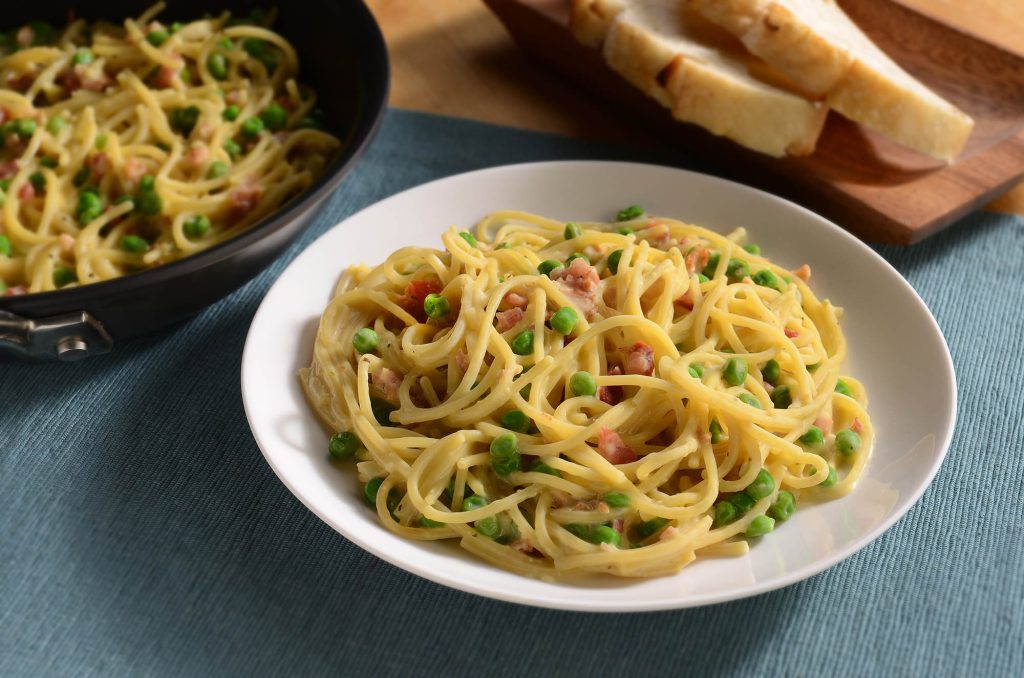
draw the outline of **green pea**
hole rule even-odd
[[[53,281],[56,287],[60,288],[77,281],[77,275],[73,270],[67,267],[56,267],[53,272]]]
[[[741,358],[730,358],[726,363],[723,369],[723,376],[728,384],[735,386],[742,385],[745,381],[748,374],[748,366],[746,360]]]
[[[617,249],[609,254],[607,261],[607,265],[608,269],[612,274],[616,274],[623,254],[623,249]]]
[[[739,400],[751,406],[759,409],[763,409],[761,403],[756,397],[751,394],[747,393],[743,393],[739,395]]]
[[[522,356],[529,355],[533,352],[534,344],[534,332],[531,330],[524,330],[512,340],[510,346],[514,354]]]
[[[38,163],[43,167],[54,169],[58,166],[58,160],[54,158],[50,157],[43,157]]]
[[[709,282],[710,278],[702,273],[698,273],[698,282],[701,284],[708,282]]]
[[[88,223],[100,215],[103,209],[102,202],[98,194],[90,190],[86,190],[79,193],[76,209],[76,216],[83,225]]]
[[[835,440],[836,449],[840,454],[847,455],[851,455],[857,451],[861,445],[861,440],[859,435],[851,429],[843,429],[836,433]]]
[[[364,486],[363,491],[364,498],[370,506],[375,506],[376,502],[376,498],[380,487],[383,482],[384,478],[380,477],[370,478]]]
[[[521,458],[518,448],[518,440],[514,434],[509,433],[500,435],[493,439],[490,445],[491,463],[493,470],[500,475],[505,476],[513,472],[519,471],[521,467]]]
[[[479,509],[485,507],[488,503],[487,499],[479,495],[472,495],[465,498],[463,502],[462,511],[470,511]]]
[[[564,265],[568,267],[573,261],[577,259],[583,259],[586,263],[590,263],[589,257],[583,253],[577,252],[573,252],[566,260]]]
[[[792,403],[792,396],[790,388],[787,384],[775,387],[770,396],[773,406],[777,409],[788,409]]]
[[[240,108],[236,105],[229,105],[223,110],[222,114],[222,118],[226,121],[235,121],[239,117],[240,113]]]
[[[578,371],[571,376],[569,383],[570,389],[575,396],[592,396],[596,394],[597,390],[595,379],[589,372],[583,371]]]
[[[621,537],[618,531],[607,525],[600,525],[595,527],[592,533],[592,538],[594,543],[606,543],[619,547],[621,542]]]
[[[136,235],[125,235],[120,242],[121,249],[127,252],[141,254],[149,250],[150,245],[146,240]]]
[[[228,50],[234,49],[234,45],[233,41],[229,38],[226,37],[219,40],[217,44],[220,48]]]
[[[0,254],[8,257],[12,257],[13,249],[11,243],[8,237],[4,234],[0,234]]]
[[[761,469],[755,479],[744,490],[751,498],[758,500],[768,496],[775,490],[775,481],[769,472],[765,469]]]
[[[279,131],[285,128],[287,120],[287,114],[283,107],[276,103],[270,103],[259,116],[268,129],[275,131]]]
[[[604,495],[603,500],[608,506],[615,508],[625,508],[631,506],[631,499],[627,494],[619,492],[612,492]]]
[[[85,65],[93,62],[94,56],[90,50],[86,48],[79,48],[73,56],[71,61],[72,65]]]
[[[224,150],[228,153],[231,158],[237,157],[241,152],[241,146],[233,140],[229,139],[224,142],[223,146]]]
[[[211,228],[211,222],[208,216],[200,214],[191,217],[184,222],[183,228],[185,235],[191,239],[200,238],[208,234]]]
[[[644,209],[640,206],[635,204],[627,207],[621,210],[617,213],[616,220],[620,222],[633,220],[642,217],[644,214]]]
[[[831,487],[835,485],[837,481],[837,476],[835,468],[829,463],[828,469],[828,473],[826,479],[820,483],[819,487]]]
[[[503,415],[500,420],[501,427],[518,432],[525,432],[531,422],[530,418],[523,412],[517,409],[513,409]]]
[[[712,444],[717,444],[727,439],[727,436],[718,421],[714,419],[712,419],[709,425],[709,431]]]
[[[806,368],[809,373],[814,373],[820,367],[821,363],[819,362],[820,363],[815,363],[806,365]]]
[[[371,410],[375,419],[380,426],[385,426],[389,427],[394,425],[389,416],[398,408],[387,401],[379,398],[371,398]]]
[[[450,312],[450,302],[446,297],[440,294],[431,293],[427,295],[423,303],[424,313],[431,319],[439,319],[447,316]]]
[[[46,186],[46,180],[43,174],[37,171],[30,174],[28,178],[29,183],[32,185],[37,194],[43,192]]]
[[[740,516],[739,511],[735,505],[729,501],[720,501],[714,507],[714,512],[713,527],[720,527],[733,522]]]
[[[646,521],[645,521],[638,526],[637,530],[642,539],[645,539],[655,534],[663,529],[669,522],[669,519],[659,517]]]
[[[379,346],[380,339],[378,333],[371,328],[365,327],[360,329],[354,334],[352,342],[354,347],[359,354],[364,354],[372,352]]]
[[[777,276],[771,271],[767,269],[763,269],[753,274],[752,279],[755,284],[780,291],[781,291],[781,284]]]
[[[704,366],[700,363],[691,363],[688,368],[688,372],[691,377],[698,379],[702,378],[704,373]]]
[[[836,392],[849,397],[853,397],[853,393],[848,384],[844,380],[840,379],[836,382],[835,391]]]
[[[778,494],[775,500],[767,512],[779,522],[783,522],[789,518],[795,511],[795,496],[790,492],[782,489]]]
[[[225,163],[221,161],[213,161],[210,166],[207,175],[208,180],[222,177],[228,174],[230,170],[229,166]]]
[[[746,537],[759,537],[769,533],[774,529],[775,520],[765,515],[761,515],[754,518],[745,530]]]
[[[419,521],[420,525],[425,528],[432,529],[443,527],[444,523],[432,520],[427,518],[423,516],[420,516]]]
[[[53,115],[47,122],[46,128],[49,133],[56,136],[64,127],[66,123],[65,119],[59,115]]]
[[[167,32],[162,30],[153,30],[146,35],[146,39],[153,47],[158,47],[165,43],[169,36]]]
[[[777,384],[780,377],[781,370],[778,362],[773,359],[769,359],[761,369],[762,379],[766,382],[773,385]]]
[[[553,329],[563,335],[568,335],[572,333],[578,323],[579,317],[577,311],[570,307],[562,307],[552,315],[549,322]]]
[[[538,266],[538,272],[543,275],[550,275],[551,272],[559,268],[563,268],[563,264],[557,260],[553,259],[549,259],[541,262]]]
[[[109,139],[107,133],[101,133],[96,135],[94,143],[96,149],[101,151],[105,149],[107,145]]]
[[[758,244],[750,243],[751,244],[744,245],[743,248],[746,251],[751,254],[757,255],[761,255],[761,249]]]
[[[754,499],[744,492],[740,492],[733,495],[729,500],[729,501],[736,509],[738,513],[737,518],[745,514],[752,509],[756,502]]]
[[[815,448],[823,446],[824,441],[824,435],[822,429],[813,425],[798,439],[801,443],[809,447]]]
[[[497,517],[493,516],[476,521],[474,527],[479,533],[489,538],[497,540],[501,535],[501,528]]]
[[[173,22],[169,28],[169,33],[173,34],[181,30],[184,26],[184,24],[180,22]]]
[[[345,459],[352,456],[361,446],[361,442],[355,434],[348,431],[335,433],[330,439],[329,444],[329,452],[332,457],[336,459]]]
[[[621,235],[626,236],[630,235],[634,233],[634,229],[628,226],[624,226],[617,229],[616,228],[616,232]]]
[[[162,200],[155,190],[140,190],[136,199],[136,209],[140,212],[146,215],[151,216],[159,215],[162,211]]]
[[[211,75],[218,80],[225,80],[228,76],[228,63],[227,59],[223,54],[216,52],[211,54],[207,57],[206,66]]]
[[[709,279],[714,278],[722,255],[718,252],[712,252],[709,256],[708,263],[702,270],[702,274],[706,276]]]
[[[731,258],[727,266],[727,276],[730,282],[738,282],[750,274],[749,267],[746,261],[738,258]]]
[[[564,232],[564,240],[569,240],[582,236],[582,228],[575,222],[568,222],[565,227]]]
[[[561,477],[561,473],[555,469],[542,462],[540,458],[535,458],[531,464],[529,470],[532,472],[543,473],[557,477]]]
[[[263,131],[265,126],[263,121],[258,117],[253,116],[246,119],[242,124],[240,129],[243,135],[251,138],[256,136]]]
[[[14,121],[14,131],[20,138],[25,139],[32,137],[36,130],[37,126],[36,122],[34,120],[27,118],[24,118]]]

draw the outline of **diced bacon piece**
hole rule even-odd
[[[35,37],[34,29],[28,25],[24,25],[16,32],[16,38],[17,44],[21,47],[27,47],[31,45]]]
[[[809,281],[811,274],[811,268],[806,263],[799,268],[793,271],[793,274],[805,282]]]
[[[528,539],[522,537],[508,544],[511,548],[527,555],[535,555],[535,549]]]
[[[853,422],[850,427],[852,431],[858,434],[862,433],[863,429],[863,424],[856,416]]]
[[[397,299],[397,303],[406,311],[420,322],[426,322],[426,315],[423,306],[424,301],[429,294],[441,292],[442,286],[438,280],[428,279],[412,280],[406,287],[405,294]]]
[[[614,530],[620,534],[623,534],[624,528],[624,518],[617,518],[612,521],[612,526]]]
[[[27,291],[26,285],[16,285],[8,287],[5,293],[6,296],[17,296],[25,294]]]
[[[158,88],[166,88],[177,87],[182,84],[180,77],[181,66],[165,66],[160,67],[153,79],[154,85]]]
[[[766,382],[762,382],[763,386],[765,390],[769,395],[774,391],[775,387],[775,386],[765,381]]]
[[[469,365],[469,360],[467,352],[463,349],[460,349],[455,355],[455,363],[459,370],[463,373],[467,372]]]
[[[496,328],[498,332],[505,332],[518,324],[524,318],[524,313],[522,309],[518,308],[511,309],[497,312],[495,316],[496,320]]]
[[[601,281],[596,269],[581,258],[573,259],[569,266],[553,270],[551,277],[562,292],[571,297],[575,303],[589,320],[597,311],[597,305],[600,298],[600,287]]]
[[[372,386],[379,392],[384,399],[393,404],[398,404],[399,400],[399,391],[402,381],[401,375],[387,367],[381,367],[370,373]]]
[[[824,435],[829,435],[831,432],[833,424],[832,418],[824,416],[821,416],[815,419],[814,424],[817,427],[822,431]]]
[[[201,142],[197,142],[192,144],[185,158],[186,165],[193,169],[198,169],[204,166],[209,156],[209,150],[206,144]]]
[[[694,302],[692,296],[692,290],[688,289],[683,295],[673,301],[675,304],[681,306],[686,309],[692,311],[694,306]]]
[[[670,525],[663,530],[658,537],[659,541],[666,541],[672,539],[676,537],[678,533],[677,527]]]
[[[0,107],[0,124],[5,123],[10,116],[8,110],[4,107]]]
[[[139,157],[128,157],[124,163],[122,171],[124,177],[127,183],[133,188],[138,182],[147,172],[147,168],[144,162]]]
[[[241,103],[242,99],[242,92],[239,90],[232,90],[225,95],[225,99],[226,103],[231,104],[237,104]]]
[[[63,233],[58,236],[58,243],[63,254],[70,254],[73,250],[76,242],[75,238],[68,234]]]
[[[637,341],[629,350],[626,357],[625,370],[626,374],[652,376],[654,369],[654,350],[650,345],[642,341]]]
[[[87,164],[93,178],[97,180],[104,175],[110,166],[110,160],[106,153],[94,153],[87,159]]]
[[[653,230],[646,238],[651,246],[660,249],[666,249],[671,240],[671,234],[668,225],[662,221],[658,220],[652,220],[648,222],[647,227]]]
[[[506,294],[501,304],[507,308],[519,308],[523,310],[527,308],[529,301],[526,296],[517,292],[511,291]]]
[[[199,139],[206,141],[211,138],[217,127],[212,123],[208,121],[203,121],[195,128],[194,135]]]
[[[288,131],[283,130],[274,133],[273,137],[278,143],[283,144],[287,141],[291,133]]]
[[[638,457],[632,449],[626,444],[618,433],[603,426],[598,430],[598,446],[597,450],[599,454],[612,464],[617,465],[636,461]]]
[[[33,186],[30,182],[24,182],[19,188],[17,192],[18,198],[23,201],[28,201],[33,199],[37,195]]]
[[[19,163],[15,160],[10,160],[1,164],[0,165],[0,179],[10,179],[16,174],[19,168]]]
[[[613,406],[621,402],[624,396],[624,388],[620,385],[606,385],[598,388],[598,396],[601,401],[609,405]],[[609,370],[608,374],[612,376],[621,375],[623,370],[618,366],[614,366]]]
[[[89,66],[79,65],[73,68],[74,78],[77,82],[80,88],[90,91],[101,92],[113,83],[113,80],[100,68],[96,65]],[[79,88],[68,85],[68,89],[73,91]]]
[[[246,214],[256,207],[263,195],[264,188],[258,184],[248,183],[239,186],[231,190],[229,194],[229,200],[232,208],[235,213],[240,216]]]
[[[15,155],[20,156],[24,150],[26,145],[25,141],[15,134],[9,134],[3,142],[4,149]]]
[[[793,329],[786,327],[784,331],[785,336],[789,338],[796,338],[800,336],[800,333]]]
[[[710,443],[711,439],[709,432],[701,429],[696,432],[697,434],[698,442],[702,445]]]
[[[697,245],[690,250],[685,256],[684,260],[688,271],[692,273],[702,271],[708,264],[710,257],[710,251],[701,245]]]
[[[597,504],[596,508],[599,513],[606,514],[610,513],[610,507],[605,501],[601,501]]]

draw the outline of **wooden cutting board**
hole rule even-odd
[[[677,148],[683,154],[698,154],[722,175],[783,195],[824,215],[868,241],[911,244],[939,230],[1005,192],[1024,177],[1024,57],[1008,52],[888,0],[840,0],[840,4],[868,35],[902,67],[975,118],[975,128],[959,160],[948,166],[916,153],[839,116],[832,112],[813,156],[778,159],[755,153],[692,125],[673,120],[668,111],[608,69],[599,51],[578,44],[568,31],[568,0],[484,0],[523,50],[534,59],[566,76],[572,83],[617,108],[625,116],[658,130],[668,148]]]

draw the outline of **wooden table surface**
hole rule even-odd
[[[518,50],[497,19],[487,9],[481,0],[366,0],[386,36],[392,64],[391,105],[411,109],[519,127],[633,145],[648,145],[645,132],[612,112],[608,112],[578,89],[530,62]],[[897,0],[903,4],[1012,51],[1024,54],[1024,0]],[[991,209],[1024,215],[1024,184],[989,205]]]

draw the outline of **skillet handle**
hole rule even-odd
[[[100,322],[84,311],[62,314],[40,319],[30,319],[5,311],[0,311],[0,353],[12,353],[19,357],[43,360],[76,361],[86,357],[110,352],[114,342]]]

